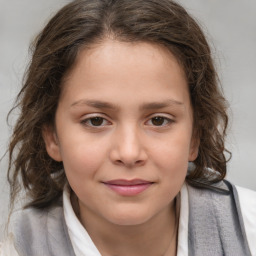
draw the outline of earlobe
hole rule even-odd
[[[48,155],[54,160],[59,162],[62,161],[61,153],[60,152],[60,148],[56,132],[52,127],[48,126],[46,127],[44,127],[42,133]]]
[[[192,162],[197,158],[198,154],[198,149],[196,150],[191,151],[189,157],[188,161]]]
[[[200,145],[199,139],[193,139],[191,143],[189,155],[189,157],[188,161],[192,161],[191,162],[195,160],[197,158],[199,149],[199,143]]]

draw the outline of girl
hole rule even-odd
[[[57,255],[96,256],[117,256],[230,255],[256,255],[255,239],[256,233],[255,217],[256,211],[256,197],[254,192],[239,188],[224,180],[226,172],[226,161],[224,142],[228,120],[226,112],[226,102],[219,87],[209,47],[201,30],[197,24],[180,5],[170,0],[77,0],[61,9],[50,21],[35,41],[33,56],[23,87],[18,96],[18,106],[21,111],[9,146],[10,160],[8,175],[11,187],[12,206],[20,187],[24,187],[29,199],[23,210],[15,214],[12,231],[2,246],[2,255],[37,256]]]

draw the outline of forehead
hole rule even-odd
[[[79,54],[75,64],[64,83],[64,88],[62,98],[72,98],[73,101],[78,101],[84,97],[95,97],[100,98],[105,101],[117,101],[119,96],[130,95],[135,102],[135,98],[140,101],[146,99],[150,101],[168,100],[168,95],[175,100],[181,102],[187,100],[188,92],[188,87],[183,69],[179,64],[177,60],[171,52],[162,46],[146,42],[132,43],[123,42],[112,40],[107,40],[102,43],[91,48],[82,50]]]
[[[93,44],[86,48],[81,50],[77,57],[76,61],[69,75],[79,70],[82,66],[92,67],[92,65],[98,65],[98,72],[102,66],[107,72],[108,67],[113,70],[115,64],[119,64],[117,68],[123,67],[125,68],[132,64],[133,65],[141,67],[143,65],[148,72],[151,69],[156,72],[157,67],[162,69],[164,64],[167,68],[171,66],[180,72],[185,78],[186,76],[181,65],[180,66],[176,58],[168,48],[162,45],[156,43],[144,42],[125,42],[112,39],[106,39],[101,42],[97,44]]]

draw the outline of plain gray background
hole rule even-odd
[[[256,90],[256,0],[180,0],[179,2],[184,5],[191,14],[201,23],[206,34],[211,43],[213,53],[225,94],[231,106],[231,126],[227,143],[228,149],[232,151],[233,155],[232,159],[228,165],[228,174],[227,178],[235,184],[256,190],[256,170],[254,162],[256,155],[256,104],[255,100]],[[14,102],[17,93],[20,87],[23,74],[29,59],[28,50],[29,43],[55,12],[70,0],[0,0],[0,157],[5,153],[12,128],[6,125],[6,116]],[[0,163],[0,241],[2,237],[2,233],[8,210],[8,187],[6,179],[7,156]]]

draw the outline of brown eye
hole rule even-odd
[[[160,116],[155,116],[149,119],[146,123],[148,125],[155,127],[166,127],[170,125],[170,124],[174,122],[173,120],[164,116],[162,116],[158,115]]]
[[[166,119],[167,118],[162,117],[158,116],[160,117],[156,116],[158,117],[154,117],[150,120],[152,120],[152,124],[155,126],[161,126],[165,123]]]
[[[101,126],[103,123],[104,119],[100,117],[94,117],[89,119],[90,125],[95,126]]]
[[[94,116],[96,117],[87,118],[81,121],[81,124],[84,126],[93,128],[94,127],[103,127],[107,125],[110,125],[110,121],[109,123],[105,118],[98,116]]]

